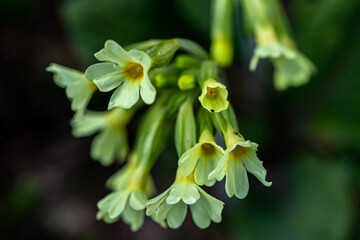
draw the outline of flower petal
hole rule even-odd
[[[110,127],[105,130],[99,134],[95,137],[92,143],[91,152],[91,157],[96,160],[100,161],[101,165],[108,166],[114,162],[118,158],[126,156],[128,151],[128,146],[126,137],[126,133],[124,136],[123,132],[116,129]]]
[[[220,222],[221,220],[221,214],[223,207],[224,203],[221,201],[213,197],[207,193],[199,187],[198,187],[201,197],[199,201],[201,200],[204,206],[205,205],[206,205],[205,209],[210,217],[212,221],[216,222]]]
[[[276,59],[281,57],[282,56],[289,59],[294,58],[295,58],[296,54],[295,52],[277,43],[273,43],[269,44],[270,43],[266,43],[257,46],[254,51],[254,54],[250,62],[250,70],[253,71],[255,70],[257,65],[260,58],[264,59],[265,58],[269,58]]]
[[[104,198],[98,202],[98,208],[102,211],[107,213],[110,219],[111,218],[115,218],[119,216],[123,211],[125,207],[129,195],[129,191],[123,191],[121,192],[115,192],[111,193]]]
[[[207,212],[206,209],[208,206],[209,205],[204,204],[204,199],[200,198],[196,203],[190,206],[192,218],[193,218],[194,222],[199,228],[203,229],[208,228],[211,222],[210,217],[209,217]]]
[[[176,229],[176,228],[180,227],[185,219],[187,212],[187,205],[182,202],[180,202],[175,205],[172,208],[168,213],[167,218],[167,222],[170,228]]]
[[[276,89],[280,91],[288,88],[289,87],[297,87],[304,84],[308,82],[311,76],[315,72],[315,68],[310,60],[300,53],[298,53],[295,58],[288,59],[284,57],[272,60],[275,66],[274,77],[274,84]]]
[[[104,48],[95,54],[95,57],[100,61],[108,61],[122,65],[126,62],[132,59],[131,58],[129,54],[129,53],[124,50],[119,44],[112,40],[107,40],[105,43]]]
[[[129,199],[129,203],[132,208],[136,210],[143,210],[145,208],[145,204],[147,200],[147,198],[145,194],[139,191],[135,190],[133,191],[132,191]]]
[[[231,197],[234,195],[239,198],[241,199],[245,198],[248,193],[249,187],[249,185],[246,170],[241,161],[237,160],[229,159],[227,164],[225,189],[228,196]]]
[[[200,197],[200,195],[197,189],[195,184],[187,183],[189,184],[186,184],[184,195],[183,194],[182,201],[185,203],[189,205],[194,204]]]
[[[85,73],[86,77],[87,78],[95,83],[99,90],[103,92],[107,92],[112,90],[117,87],[123,82],[125,78],[122,75],[122,68],[117,68],[114,64],[110,63],[98,63],[92,65],[88,67]]]
[[[221,159],[218,163],[215,169],[209,174],[208,179],[210,180],[214,178],[215,178],[219,181],[220,181],[224,178],[226,169],[227,169],[228,153],[229,153],[228,149],[227,149]]]
[[[166,198],[168,194],[171,189],[171,187],[169,188],[165,191],[159,195],[154,198],[153,198],[149,200],[145,203],[145,206],[149,206],[158,202],[161,202],[162,198]]]
[[[131,231],[136,231],[141,228],[144,222],[144,210],[136,210],[131,207],[128,205],[127,205],[123,213],[123,218],[124,222],[130,225]]]
[[[263,162],[258,159],[255,152],[251,152],[247,158],[243,159],[243,163],[245,166],[246,170],[252,174],[261,182],[266,186],[271,186],[272,184],[272,182],[268,182],[265,180],[267,171],[266,170],[263,166]]]
[[[76,119],[82,118],[88,104],[93,94],[97,89],[95,85],[85,77],[85,74],[76,70],[69,68],[56,64],[52,64],[46,69],[54,74],[54,81],[59,87],[66,88],[66,95],[72,102],[71,106],[72,110],[77,111],[77,115]]]
[[[155,100],[156,94],[156,90],[150,81],[148,76],[147,72],[144,72],[144,78],[141,80],[140,85],[140,91],[141,97],[146,104],[152,104]]]
[[[214,179],[209,180],[208,177],[211,172],[215,169],[218,163],[218,159],[217,159],[213,157],[201,157],[199,160],[197,165],[195,169],[194,176],[195,182],[199,185],[213,186],[215,184],[216,180]]]
[[[175,183],[171,188],[170,194],[169,195],[166,199],[166,203],[171,205],[174,204],[178,203],[182,198],[185,190],[185,183]]]
[[[103,112],[99,112],[87,111],[86,115],[78,121],[72,122],[73,132],[72,132],[74,136],[78,137],[89,136],[102,129],[106,126],[106,116]]]
[[[147,73],[151,65],[151,59],[148,54],[145,53],[145,52],[134,49],[133,49],[128,52],[128,53],[131,58],[136,62],[142,65],[143,68],[145,73]]]
[[[178,162],[179,167],[181,168],[181,172],[183,176],[188,176],[194,169],[198,161],[199,157],[201,144],[196,144],[195,146],[187,150],[181,157]]]
[[[127,109],[131,108],[134,104],[136,104],[139,99],[139,83],[137,82],[125,81],[122,85],[115,90],[111,97],[108,105],[108,109],[111,109],[115,107],[121,107]]]

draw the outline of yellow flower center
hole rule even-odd
[[[251,148],[244,147],[240,147],[242,146],[237,145],[229,154],[231,158],[235,160],[236,159],[241,159],[248,154],[248,153],[250,149]]]
[[[203,154],[209,156],[214,154],[215,152],[215,148],[212,144],[208,143],[203,143],[201,146],[202,155]]]
[[[219,93],[217,88],[215,88],[207,87],[207,98],[212,99],[213,99],[217,98]]]
[[[128,62],[124,67],[124,73],[127,77],[129,79],[134,81],[138,81],[142,79],[143,75],[143,69],[142,65],[135,62]]]

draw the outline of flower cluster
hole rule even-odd
[[[236,116],[228,99],[228,92],[220,73],[221,68],[229,66],[233,59],[233,34],[232,30],[233,0],[214,0],[213,10],[212,41],[209,54],[199,45],[189,40],[177,38],[162,40],[151,40],[130,45],[124,48],[112,40],[106,41],[104,47],[94,55],[99,62],[88,67],[84,73],[53,63],[46,69],[54,74],[54,81],[60,87],[65,88],[75,114],[71,122],[74,136],[79,137],[97,134],[92,143],[90,154],[92,158],[107,167],[117,161],[125,165],[107,181],[106,186],[111,192],[99,201],[97,219],[112,223],[120,219],[130,225],[131,230],[136,231],[143,225],[146,214],[163,227],[178,228],[184,222],[189,206],[194,223],[200,228],[206,228],[213,222],[220,222],[224,203],[211,196],[203,190],[202,186],[210,187],[225,178],[225,192],[230,197],[245,198],[249,190],[248,172],[252,174],[266,187],[272,184],[266,180],[267,171],[257,156],[258,145],[244,138],[239,132]],[[274,76],[275,87],[280,90],[306,83],[315,70],[312,64],[297,48],[287,29],[283,12],[277,0],[241,0],[248,27],[255,36],[257,45],[249,68],[254,71],[260,58],[269,58],[275,67]],[[175,181],[167,190],[155,197],[155,185],[151,177],[151,170],[168,142],[168,138],[175,124],[175,144],[178,156]],[[112,92],[105,111],[92,111],[87,109],[93,94],[96,90],[103,92]],[[130,149],[127,136],[127,127],[135,114],[139,115],[146,110],[140,121],[134,143]],[[220,138],[224,139],[225,145],[222,144]]]
[[[162,226],[174,228],[181,226],[187,213],[188,204],[194,221],[199,228],[207,228],[213,222],[220,222],[223,203],[206,193],[200,186],[212,186],[226,175],[226,191],[230,198],[234,194],[239,198],[245,197],[248,189],[246,170],[254,175],[267,186],[271,185],[265,179],[266,171],[255,153],[257,145],[233,134],[237,129],[235,117],[228,100],[228,93],[225,86],[220,81],[217,65],[200,46],[188,40],[182,39],[171,39],[167,40],[153,40],[139,43],[123,48],[112,40],[106,41],[104,48],[94,55],[100,62],[88,67],[84,73],[54,64],[47,69],[54,73],[54,80],[60,87],[64,87],[76,113],[72,123],[74,137],[79,137],[99,134],[94,138],[91,148],[91,157],[107,167],[117,160],[122,162],[128,159],[123,168],[109,179],[106,185],[112,192],[98,202],[98,210],[97,218],[111,223],[121,219],[135,231],[143,225],[145,213]],[[152,199],[155,189],[150,172],[165,145],[174,120],[176,120],[175,133],[175,143],[179,158],[175,182],[163,193]],[[101,112],[87,110],[87,105],[93,93],[97,88],[101,93],[114,90],[108,104],[108,110]],[[147,105],[151,105],[141,120],[133,149],[129,149],[126,129],[133,116]],[[215,141],[215,129],[223,136],[227,147],[226,151]],[[196,102],[201,105],[195,118],[194,110]],[[177,51],[185,52],[177,55]]]

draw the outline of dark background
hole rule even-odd
[[[0,239],[239,239],[298,239],[323,240],[359,239],[360,127],[360,2],[355,0],[303,0],[283,2],[298,46],[317,66],[318,72],[308,85],[279,93],[272,88],[272,65],[267,61],[262,61],[257,73],[249,73],[248,66],[254,44],[252,39],[244,35],[240,8],[236,12],[236,60],[232,68],[226,71],[230,100],[238,114],[240,129],[244,136],[260,145],[258,154],[268,171],[268,179],[274,183],[270,188],[263,187],[254,177],[250,177],[250,193],[246,199],[226,198],[222,181],[210,190],[211,194],[225,202],[222,222],[204,230],[196,228],[190,216],[179,230],[164,230],[149,219],[137,233],[132,233],[122,221],[109,225],[95,219],[97,201],[107,194],[104,182],[119,166],[104,168],[89,158],[91,138],[74,139],[71,134],[70,120],[73,113],[63,90],[55,86],[50,73],[45,72],[45,68],[52,62],[82,70],[95,61],[93,53],[101,49],[106,39],[114,39],[123,45],[153,38],[185,37],[197,41],[208,49],[210,9],[208,0],[144,0],[140,1],[110,0],[75,0],[71,1],[25,0],[1,0],[0,5],[0,110],[1,143],[0,202]],[[177,160],[173,144],[169,145],[152,172],[160,193],[173,182]],[[91,109],[105,109],[107,97],[98,93],[90,104]],[[130,140],[136,131],[137,120],[129,126]]]

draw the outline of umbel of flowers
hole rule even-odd
[[[73,102],[73,109],[77,112],[72,120],[73,134],[78,137],[96,134],[91,147],[91,157],[107,167],[117,161],[122,163],[127,159],[123,167],[108,180],[106,186],[112,191],[99,201],[97,219],[112,223],[120,219],[127,223],[134,232],[143,225],[145,214],[164,227],[179,228],[187,215],[188,205],[195,224],[200,228],[206,228],[213,222],[220,222],[222,209],[224,204],[204,191],[201,186],[212,186],[226,175],[226,191],[229,196],[235,195],[240,198],[244,198],[248,190],[248,181],[246,175],[246,170],[260,179],[266,186],[270,185],[265,179],[266,171],[256,156],[257,145],[233,134],[237,129],[235,117],[229,105],[227,87],[220,82],[217,65],[199,45],[184,39],[168,39],[170,40],[142,42],[123,48],[112,40],[106,41],[104,48],[94,55],[100,62],[88,67],[84,73],[54,64],[47,69],[54,73],[55,82],[61,87],[65,87],[68,96]],[[150,174],[151,170],[167,142],[168,136],[175,124],[175,144],[178,154],[178,167],[174,183],[163,193],[155,197],[155,186]],[[87,110],[87,106],[95,89],[101,92],[113,91],[106,111],[98,112]],[[140,123],[133,148],[129,149],[126,129],[135,114],[141,111],[150,104]],[[224,137],[227,147],[225,151],[215,140],[216,130]],[[178,50],[184,53],[177,55]]]
[[[112,40],[105,41],[104,48],[94,55],[99,62],[90,66],[82,72],[52,63],[46,70],[54,74],[55,84],[65,89],[67,97],[72,101],[71,108],[76,112],[71,122],[74,137],[96,135],[93,140],[90,153],[91,157],[106,167],[117,162],[124,165],[107,180],[106,187],[111,191],[98,202],[97,219],[110,223],[121,220],[130,225],[131,231],[136,231],[143,225],[145,216],[149,216],[163,227],[177,228],[181,226],[189,210],[195,224],[200,228],[206,228],[213,222],[220,222],[224,203],[204,191],[203,186],[210,187],[225,178],[225,192],[230,197],[245,198],[249,190],[248,173],[253,174],[265,187],[272,184],[266,180],[267,172],[257,154],[258,144],[244,138],[240,133],[235,114],[228,99],[228,91],[222,80],[219,67],[227,67],[233,62],[233,42],[232,19],[235,1],[225,0],[214,0],[213,13],[211,56],[200,46],[190,40],[177,38],[162,40],[151,40],[132,44],[124,48]],[[269,58],[275,67],[274,76],[275,87],[280,90],[306,83],[315,69],[310,61],[298,51],[285,23],[284,16],[277,0],[241,0],[242,8],[247,19],[248,27],[255,36],[257,46],[249,67],[254,71],[260,58]],[[175,130],[175,146],[179,157],[173,161],[177,168],[174,181],[167,190],[157,196],[151,172],[162,151],[169,142],[169,135]],[[95,91],[112,93],[105,111],[90,111],[88,106]],[[141,117],[134,144],[128,144],[127,127],[135,114]],[[225,143],[224,147],[219,141],[221,137]],[[217,132],[220,138],[215,138]]]

